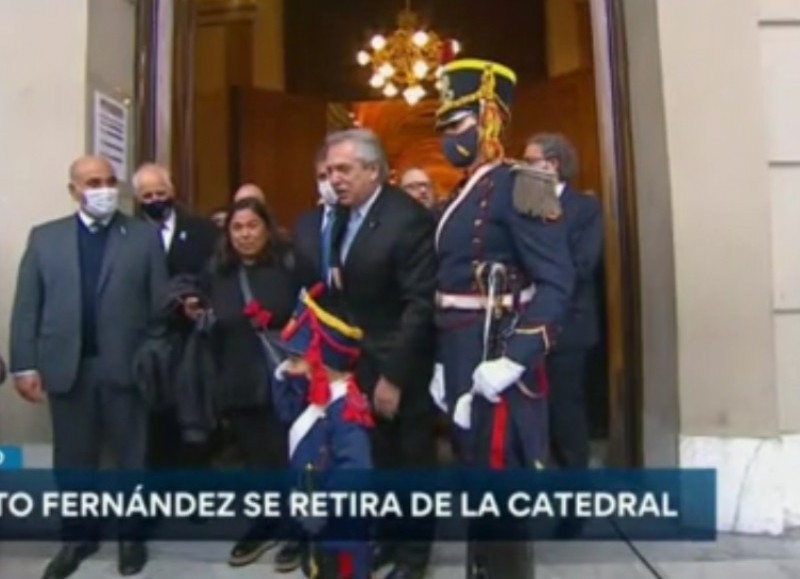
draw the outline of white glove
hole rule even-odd
[[[286,369],[290,363],[288,359],[282,362],[274,371],[274,378],[278,381],[282,381],[285,379],[285,375]]]
[[[468,392],[459,397],[456,403],[453,415],[453,422],[462,429],[468,430],[471,426],[471,416],[473,396],[472,392]]]
[[[444,369],[443,364],[436,363],[433,375],[429,388],[430,395],[435,403],[443,412],[447,412],[447,407],[445,397],[445,392]]]
[[[494,360],[483,362],[476,368],[473,374],[473,393],[481,395],[490,402],[495,403],[500,402],[500,394],[520,379],[526,368],[505,357]]]

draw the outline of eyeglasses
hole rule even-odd
[[[431,189],[431,184],[427,182],[413,182],[409,183],[403,184],[403,188],[415,190],[426,189]]]

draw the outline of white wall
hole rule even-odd
[[[67,191],[67,173],[70,162],[87,151],[91,132],[89,119],[91,96],[95,87],[110,91],[117,97],[132,96],[133,82],[135,13],[132,3],[126,0],[26,0],[22,2],[0,1],[0,160],[0,349],[7,357],[9,314],[15,286],[17,265],[29,231],[33,225],[67,214],[74,208]],[[20,401],[9,381],[0,391],[0,443],[35,443],[49,440],[49,422],[45,406],[35,407]]]
[[[88,0],[27,0],[23,2],[0,2],[0,109],[0,345],[7,355],[9,313],[15,284],[17,264],[29,230],[33,224],[65,214],[72,206],[67,190],[67,169],[71,160],[83,153],[85,147]],[[49,439],[49,423],[44,407],[34,408],[19,399],[8,382],[0,393],[0,442],[35,442]]]
[[[781,431],[785,433],[800,433],[800,66],[800,2],[789,0],[762,0],[758,28],[761,52],[762,85],[764,100],[764,111],[768,125],[767,146],[768,179],[766,200],[772,205],[773,286],[776,354]]]

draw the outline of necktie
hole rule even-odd
[[[356,211],[351,214],[349,219],[342,247],[341,258],[343,263],[346,261],[349,251],[359,229],[360,228],[363,217],[360,211]]]
[[[327,284],[331,258],[331,243],[333,224],[334,221],[332,211],[326,208],[323,217],[323,225],[321,233],[321,277]]]

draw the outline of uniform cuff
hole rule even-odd
[[[546,325],[531,327],[520,327],[515,330],[513,335],[509,339],[506,345],[505,356],[519,364],[526,367],[530,367],[536,364],[545,355],[549,352],[552,346],[552,334]]]

